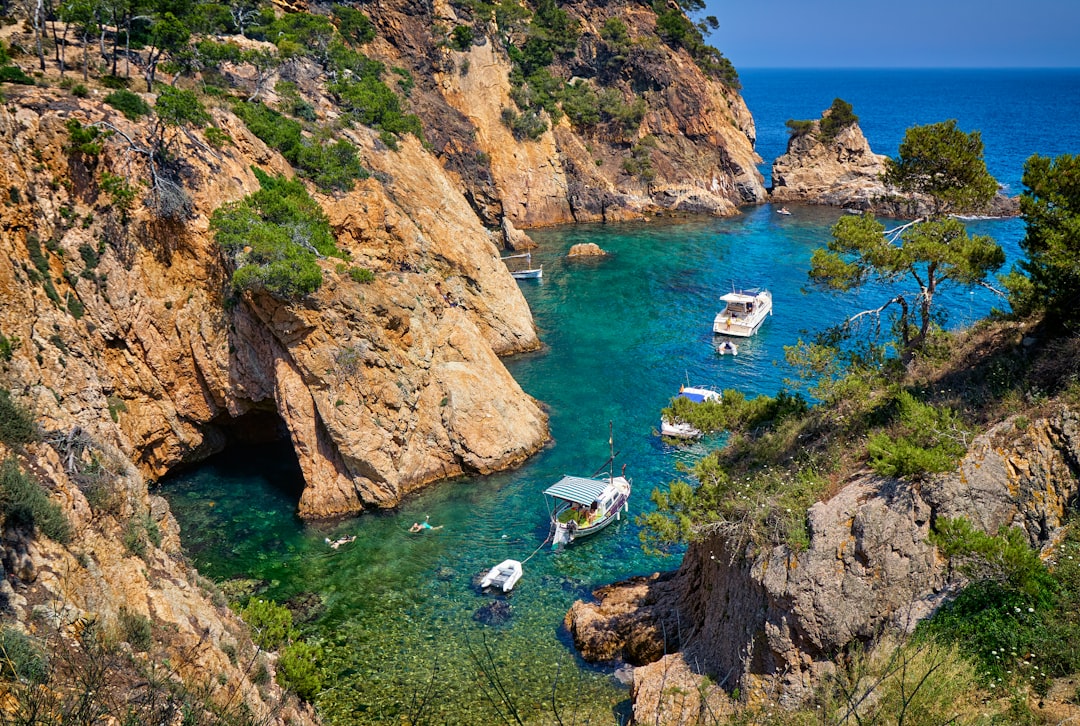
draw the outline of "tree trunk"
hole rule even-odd
[[[44,0],[37,0],[33,15],[33,25],[37,51],[39,60],[40,69],[43,73],[46,69],[42,37],[44,30]]]
[[[84,28],[82,40],[83,48],[83,74],[84,82],[88,82],[88,70],[89,48],[89,28]]]
[[[62,77],[65,75],[66,55],[66,45],[63,49],[62,55],[62,44],[57,35],[56,28],[56,22],[54,21],[51,28],[54,41],[54,57]],[[68,28],[66,23],[64,35],[65,41]]]

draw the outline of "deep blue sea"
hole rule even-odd
[[[474,576],[507,557],[528,558],[548,534],[542,489],[563,474],[592,474],[607,456],[608,421],[613,422],[615,444],[634,484],[632,514],[650,510],[649,491],[680,476],[676,465],[693,463],[715,440],[677,450],[655,436],[659,411],[684,382],[774,395],[792,373],[783,362],[783,349],[875,301],[875,291],[840,297],[804,289],[811,251],[825,243],[837,210],[793,206],[788,218],[763,205],[734,218],[533,230],[545,278],[520,283],[533,312],[545,349],[505,361],[525,390],[543,402],[550,412],[553,443],[517,470],[488,477],[469,477],[431,487],[390,512],[365,515],[325,529],[304,525],[294,515],[300,481],[295,462],[282,448],[233,450],[161,484],[183,529],[183,544],[202,573],[217,580],[244,577],[265,581],[264,596],[280,600],[313,594],[326,606],[321,618],[303,625],[306,635],[323,643],[328,690],[318,704],[327,724],[424,722],[466,724],[509,722],[509,704],[497,695],[496,678],[523,722],[554,723],[553,691],[562,722],[613,724],[625,720],[628,693],[607,668],[588,667],[575,656],[561,622],[570,604],[603,583],[677,566],[678,561],[644,555],[635,522],[627,519],[557,555],[542,547],[527,563],[503,624],[486,626],[474,616],[493,599],[475,592]],[[956,118],[964,130],[982,130],[989,170],[1013,192],[1019,192],[1023,161],[1031,154],[1080,153],[1080,71],[811,71],[743,70],[744,95],[756,119],[764,170],[785,148],[787,118],[816,118],[838,96],[852,103],[875,152],[894,154],[907,125]],[[774,294],[775,314],[734,358],[715,355],[711,327],[718,296],[733,285],[766,285]],[[942,294],[950,326],[966,325],[1002,303],[984,290]],[[1022,221],[971,222],[973,231],[994,236],[1017,260]],[[612,254],[604,260],[570,263],[564,253],[576,242],[595,242]],[[410,536],[407,526],[427,515],[442,530]],[[348,534],[358,539],[334,551],[323,540]]]

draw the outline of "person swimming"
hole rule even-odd
[[[344,536],[336,540],[332,541],[328,538],[325,538],[325,542],[332,548],[336,550],[341,546],[353,542],[356,538],[356,534],[351,536]]]
[[[423,522],[414,522],[409,531],[413,533],[420,532],[426,530],[437,530],[442,528],[442,525],[436,526],[432,526],[429,522],[427,516]]]

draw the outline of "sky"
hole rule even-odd
[[[788,68],[865,67],[1080,67],[1080,0],[705,0],[707,9],[694,18],[715,15],[721,26],[706,38],[739,68],[776,67]]]

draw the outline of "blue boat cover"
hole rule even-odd
[[[684,392],[680,392],[679,396],[690,400],[696,403],[701,403],[705,401],[705,395],[695,392],[682,391]]]
[[[544,491],[543,494],[584,505],[591,505],[601,495],[608,485],[607,481],[567,475]]]

